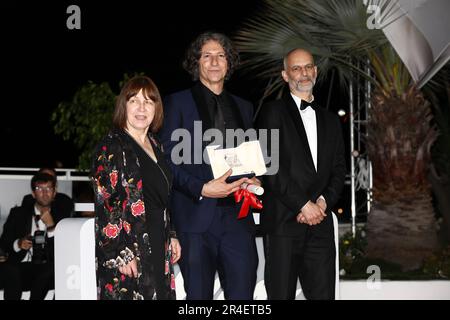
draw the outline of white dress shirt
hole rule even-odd
[[[300,110],[301,99],[291,93],[291,97],[292,96],[296,104],[302,120],[305,129],[310,150],[313,160],[316,171],[317,173],[317,134],[316,113],[313,108],[309,107],[303,110]],[[311,103],[314,99],[314,96],[311,101]]]
[[[317,172],[317,132],[317,128],[316,113],[314,109],[308,106],[306,109],[302,110],[300,109],[301,99],[291,93],[291,95],[295,102],[299,112],[306,132],[308,143],[316,172]],[[325,199],[322,195],[318,198],[322,198],[325,202]],[[312,99],[310,102],[314,101],[314,97],[312,95]]]

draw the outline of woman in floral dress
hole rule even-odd
[[[175,285],[173,265],[180,258],[181,249],[170,220],[170,215],[167,209],[169,201],[172,179],[170,171],[164,159],[161,147],[154,135],[161,128],[163,117],[162,101],[158,89],[149,77],[139,76],[131,79],[125,84],[117,100],[113,118],[113,128],[96,148],[91,172],[95,192],[97,277],[100,299],[175,299]]]

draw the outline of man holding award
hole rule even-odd
[[[306,299],[335,299],[335,248],[333,222],[331,209],[337,202],[344,185],[345,169],[344,147],[340,123],[338,118],[330,112],[317,106],[312,93],[317,75],[317,68],[310,52],[302,49],[294,49],[285,56],[282,77],[289,87],[281,99],[267,103],[262,108],[257,121],[258,129],[279,129],[279,169],[276,174],[264,176],[265,199],[264,208],[261,214],[261,229],[265,236],[265,284],[269,299],[295,299],[297,279],[299,279]]]
[[[239,217],[241,205],[236,203],[233,197],[234,192],[240,190],[242,183],[261,185],[258,180],[247,175],[234,175],[243,166],[236,154],[227,154],[205,162],[206,147],[211,144],[218,144],[217,149],[237,147],[234,137],[230,140],[225,134],[250,129],[252,125],[253,108],[251,103],[229,93],[224,87],[224,83],[231,75],[238,62],[238,55],[228,38],[222,34],[207,32],[197,37],[187,51],[183,66],[189,72],[196,83],[192,88],[167,96],[164,102],[165,114],[164,124],[160,136],[174,176],[174,187],[171,203],[172,216],[176,231],[183,250],[180,266],[188,299],[213,299],[214,280],[216,271],[218,271],[226,299],[253,299],[258,260],[254,235],[255,231],[253,217],[251,213]],[[221,166],[220,162],[226,163],[231,169],[224,172],[219,176],[212,174]],[[202,133],[198,142],[198,130]],[[188,148],[183,149],[187,142]]]

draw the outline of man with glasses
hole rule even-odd
[[[12,208],[5,224],[0,239],[0,245],[8,255],[7,261],[0,264],[0,273],[4,280],[4,300],[19,300],[23,291],[30,290],[30,300],[44,300],[48,290],[54,288],[54,230],[58,221],[70,216],[66,213],[57,212],[52,205],[56,194],[56,180],[54,176],[39,172],[31,180],[32,195],[35,201],[26,203],[19,207]]]
[[[298,278],[301,284],[304,295],[307,299],[335,299],[335,248],[333,222],[331,209],[337,202],[343,188],[346,169],[342,131],[338,117],[318,106],[312,94],[317,75],[317,70],[311,53],[303,49],[294,49],[284,57],[284,69],[281,74],[289,89],[281,99],[267,103],[262,107],[257,123],[258,129],[279,129],[279,150],[280,167],[276,174],[264,177],[265,198],[263,211],[261,215],[261,229],[265,234],[265,284],[269,299],[295,299]]]
[[[55,177],[56,184],[55,188],[57,192],[56,193],[54,200],[52,203],[52,208],[56,213],[56,211],[65,216],[74,216],[74,201],[67,195],[63,193],[58,192],[58,187],[57,174],[55,169],[50,167],[41,167],[38,172],[41,173],[46,173]],[[30,205],[35,203],[35,199],[32,194],[28,194],[24,196],[22,202],[22,206]]]

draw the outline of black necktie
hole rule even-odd
[[[300,110],[305,110],[307,107],[311,107],[313,109],[315,108],[315,104],[314,101],[308,102],[304,100],[301,100],[300,106]]]
[[[225,133],[225,122],[222,107],[223,107],[222,98],[222,97],[218,95],[214,95],[215,104],[214,121],[214,128],[219,129],[224,135]]]

